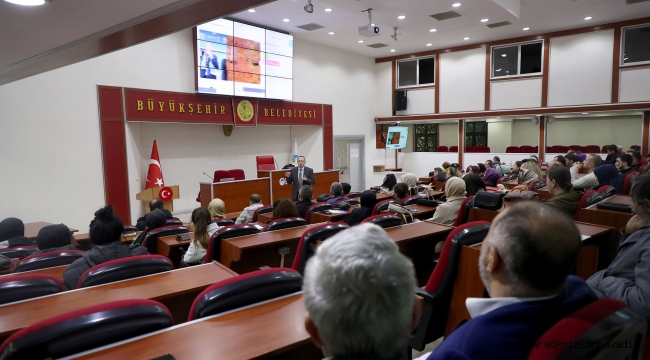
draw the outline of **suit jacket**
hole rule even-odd
[[[292,200],[297,202],[298,198],[298,194],[299,190],[302,185],[311,185],[315,184],[314,175],[313,169],[305,166],[303,169],[303,176],[307,178],[307,180],[303,181],[301,185],[299,178],[298,177],[298,172],[299,168],[297,167],[291,168],[290,175],[287,179],[287,184],[292,184]]]

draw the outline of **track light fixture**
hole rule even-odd
[[[308,4],[304,6],[304,10],[308,13],[313,13],[313,6],[311,0],[308,0]]]

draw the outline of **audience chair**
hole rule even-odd
[[[571,149],[567,146],[555,145],[556,152],[564,154],[569,153],[567,152]]]
[[[219,182],[223,179],[231,177],[228,172],[229,171],[221,170],[217,170],[214,172],[213,181],[215,183]]]
[[[215,223],[220,227],[232,225],[236,224],[235,223],[233,220],[227,219],[216,219],[212,220],[212,223]]]
[[[58,266],[67,265],[84,256],[85,251],[79,250],[57,250],[28,256],[17,262],[13,271],[11,272],[16,273],[47,268]]]
[[[139,231],[136,226],[132,225],[124,225],[124,226],[123,234],[134,233],[132,232],[137,232]]]
[[[588,154],[592,153],[596,154],[600,153],[600,147],[596,145],[588,145],[583,147],[583,153]]]
[[[474,245],[482,242],[488,232],[490,224],[484,221],[477,221],[458,226],[448,235],[444,243],[440,257],[424,289],[416,287],[414,292],[423,298],[423,305],[422,314],[415,332],[410,335],[409,346],[421,352],[427,344],[443,336],[447,321],[450,303],[458,269],[461,249],[463,245]]]
[[[51,275],[37,274],[21,274],[17,275],[0,276],[0,305],[9,303],[38,297],[58,293],[64,291],[64,287],[60,280]]]
[[[502,175],[504,176],[500,176],[497,182],[497,184],[500,184],[505,181],[508,181],[509,177],[509,175]]]
[[[547,184],[543,181],[534,181],[536,182],[532,182],[529,186],[529,190],[531,191],[538,190],[547,186]]]
[[[518,146],[508,146],[506,149],[506,153],[519,153],[520,151],[520,147]]]
[[[346,201],[349,205],[353,206],[354,205],[359,205],[360,203],[360,198],[344,198],[340,200],[337,204],[342,201]]]
[[[182,226],[183,224],[181,220],[177,218],[169,218],[171,219],[166,219],[166,223],[165,226],[180,225]]]
[[[602,200],[600,193],[594,190],[589,190],[583,194],[573,218],[576,221],[578,221],[581,210],[594,204]]]
[[[206,255],[204,259],[204,263],[209,263],[214,260],[220,261],[221,240],[247,235],[256,234],[261,231],[254,225],[250,224],[236,224],[219,228],[211,237],[208,246]]]
[[[141,299],[133,299],[110,302],[76,310],[55,316],[35,323],[13,334],[1,345],[0,350],[2,359],[31,359],[60,358],[152,332],[172,326],[173,322],[171,314],[165,306],[157,301]]]
[[[346,195],[346,196],[351,199],[357,199],[361,197],[362,193],[360,192],[351,192]]]
[[[640,152],[641,150],[641,146],[639,145],[633,145],[629,147],[631,148],[630,149],[636,150],[636,151]]]
[[[458,146],[451,146],[450,148],[449,146],[449,151],[447,152],[458,152]]]
[[[523,153],[536,153],[535,147],[527,145],[525,145],[520,147],[520,152]]]
[[[305,219],[308,223],[310,222],[311,214],[314,212],[319,212],[332,209],[332,205],[325,203],[315,203],[315,204],[309,207],[306,212]]]
[[[449,148],[446,146],[438,146],[436,150],[436,152],[449,152]]]
[[[233,170],[228,170],[229,177],[234,178],[234,180],[245,180],[245,173],[243,169],[231,169]]]
[[[7,257],[11,259],[17,258],[22,259],[33,254],[34,252],[38,251],[38,246],[15,246],[17,247],[12,247],[0,249],[0,254]]]
[[[610,145],[603,145],[601,149],[601,153],[606,154],[607,152],[607,147]]]
[[[625,176],[622,193],[622,195],[629,195],[632,183],[632,180],[634,176],[638,174],[636,171],[632,171],[632,172]]]
[[[381,211],[386,210],[391,203],[393,203],[394,200],[386,199],[388,200],[383,200],[377,203],[373,209],[372,213],[373,215],[377,215],[381,213]]]
[[[257,171],[258,170],[276,170],[274,158],[272,155],[263,155],[261,156],[256,156]]]
[[[555,153],[555,147],[553,146],[546,146],[546,153]]]
[[[473,146],[466,146],[466,152],[468,153],[472,153],[476,152],[476,148]]]
[[[489,146],[477,146],[476,148],[476,152],[483,153],[489,153],[491,151]]]
[[[170,259],[161,255],[141,255],[113,260],[92,267],[82,274],[79,280],[78,287],[80,288],[99,285],[163,272],[173,270],[173,265]]]
[[[401,226],[403,223],[402,218],[399,217],[393,214],[380,214],[378,215],[374,215],[365,219],[360,223],[373,223],[383,228],[388,228],[397,226]]]
[[[251,222],[258,222],[258,215],[261,214],[269,213],[273,212],[273,205],[269,205],[265,206],[259,207],[254,211]]]
[[[583,152],[583,147],[580,145],[570,145],[568,146],[570,150],[578,151]]]
[[[308,225],[307,221],[299,217],[288,217],[274,220],[268,223],[265,227],[263,231],[272,231],[290,228],[301,226]]]
[[[617,194],[617,193],[616,189],[612,186],[608,185],[606,185],[599,188],[598,191],[601,195],[602,199],[604,199],[608,198]]]
[[[472,195],[463,200],[456,219],[454,222],[453,226],[456,227],[466,223],[469,215],[469,207],[468,203],[473,200],[474,196]]]
[[[612,343],[629,344],[633,346],[623,348],[596,346],[578,346],[574,347],[550,346],[540,346],[533,348],[528,357],[529,360],[570,359],[640,359],[647,330],[647,326],[645,318],[628,309],[626,304],[617,300],[607,299],[599,299],[585,306],[559,321],[549,329],[538,339],[537,343],[547,344],[551,343],[580,344]]]
[[[162,227],[149,231],[146,235],[142,244],[142,246],[146,247],[150,254],[157,254],[157,250],[158,238],[167,236],[180,234],[184,233],[188,233],[189,231],[185,226],[181,225],[171,225]]]
[[[302,291],[302,277],[296,270],[285,268],[270,268],[240,275],[223,280],[208,287],[198,295],[191,306],[188,321],[219,314],[224,312],[280,297]]]
[[[300,239],[293,264],[292,269],[297,271],[303,275],[305,266],[310,257],[314,255],[319,241],[324,241],[342,230],[350,227],[346,224],[341,222],[335,222],[333,223],[326,223],[315,226],[305,231]]]
[[[416,204],[419,197],[418,195],[412,195],[414,196],[409,196],[401,200],[400,205],[405,206],[409,205]]]

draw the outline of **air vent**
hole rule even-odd
[[[650,1],[650,0],[626,0],[626,4],[629,5],[639,3]]]
[[[485,25],[490,28],[496,28],[511,25],[511,23],[507,21],[502,21],[504,22],[501,22]]]
[[[459,17],[463,16],[462,15],[454,11],[447,11],[449,12],[445,12],[431,15],[429,16],[439,21],[441,21]]]
[[[296,27],[307,31],[311,31],[320,29],[324,28],[324,26],[314,23],[308,23],[310,24],[299,25],[301,26],[296,26]]]
[[[389,45],[381,43],[377,43],[375,44],[367,45],[368,47],[375,48],[375,49],[380,48],[386,47]]]

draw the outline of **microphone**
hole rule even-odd
[[[273,158],[275,165],[276,171],[278,169],[278,165],[277,162],[274,157]]]
[[[210,178],[210,179],[214,181],[213,177],[210,176],[204,172],[203,173],[203,174]]]

